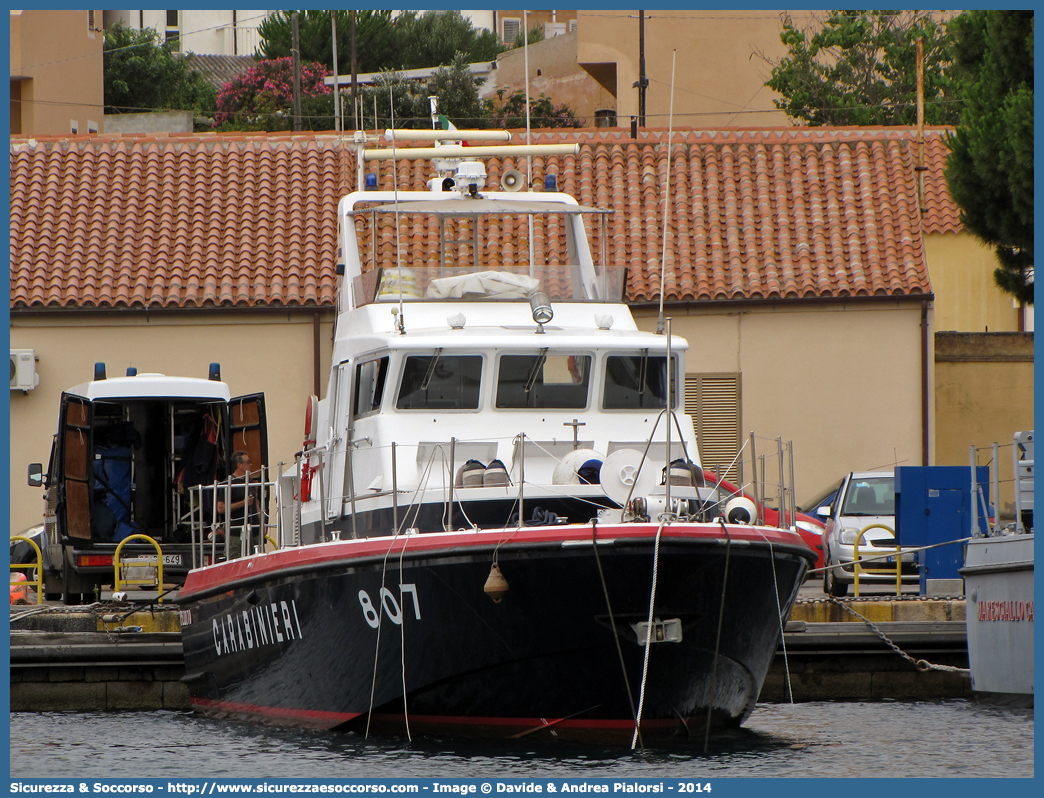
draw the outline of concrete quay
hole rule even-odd
[[[841,701],[918,700],[971,697],[967,659],[964,598],[881,595],[832,599],[806,584],[785,626],[783,639],[758,700],[763,702],[837,700]],[[11,711],[188,710],[188,690],[180,680],[184,671],[178,607],[168,603],[137,610],[126,605],[104,602],[88,606],[38,605],[11,606]],[[868,620],[905,655],[906,659],[868,625]],[[925,669],[926,662],[949,670]]]
[[[82,607],[66,607],[62,605],[11,606],[10,651],[10,711],[189,710],[188,688],[179,679],[185,674],[178,609],[168,604],[140,612],[119,604],[96,604]]]
[[[760,702],[838,700],[923,700],[970,697],[964,596],[923,598],[916,595],[874,595],[833,599],[803,587],[784,630],[783,640],[761,691]]]

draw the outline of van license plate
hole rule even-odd
[[[182,565],[182,555],[178,554],[163,554],[163,565]]]

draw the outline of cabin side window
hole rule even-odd
[[[356,367],[354,401],[353,410],[356,418],[372,414],[379,411],[383,395],[389,363],[389,357],[385,357],[360,363]]]
[[[505,355],[501,357],[496,399],[496,408],[545,408],[582,409],[587,407],[591,360],[591,356],[575,354],[550,354],[542,352],[538,354],[520,355]]]
[[[444,355],[437,352],[431,355],[412,355],[406,357],[396,407],[398,409],[450,410],[477,409],[479,405],[479,392],[483,358],[479,355]]]
[[[603,409],[663,409],[666,405],[667,382],[666,356],[650,356],[644,352],[633,355],[607,357],[603,401]],[[674,383],[672,408],[678,408],[677,360],[672,358],[672,376]]]

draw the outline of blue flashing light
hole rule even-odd
[[[221,381],[220,368],[220,363],[211,363],[209,366],[209,379],[215,381]]]
[[[554,174],[547,174],[544,179],[544,191],[554,192],[557,191],[557,183],[556,178]]]
[[[137,375],[137,368],[133,367],[128,367],[126,371],[126,376],[132,377]]]
[[[94,368],[94,381],[106,380],[106,371],[104,362],[96,362]]]
[[[374,191],[378,190],[377,175],[371,173],[365,175],[365,183],[364,190],[369,191]]]

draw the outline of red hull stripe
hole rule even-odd
[[[399,723],[403,723],[408,719],[409,723],[426,726],[457,727],[479,726],[523,728],[529,730],[536,730],[547,727],[558,729],[568,728],[590,730],[621,730],[634,731],[634,721],[630,719],[581,719],[480,717],[411,715],[375,714],[373,719]],[[676,719],[643,720],[641,728],[676,728],[680,722]]]
[[[476,532],[427,533],[422,535],[356,539],[294,547],[238,559],[190,572],[179,595],[181,599],[250,578],[278,573],[284,569],[317,566],[333,562],[389,555],[396,558],[404,549],[412,553],[460,551],[464,549],[509,544],[567,544],[574,541],[584,543],[591,541],[591,525],[568,525]],[[735,541],[807,546],[797,533],[770,527],[728,526],[728,535]],[[675,523],[663,528],[662,538],[695,541],[726,541],[720,524]],[[597,525],[598,540],[655,538],[658,525],[647,524]]]
[[[319,726],[327,729],[358,717],[362,713],[344,713],[314,710],[277,708],[235,702],[198,698],[192,698],[191,702],[194,708],[204,712],[224,712],[243,715],[260,716],[287,721],[299,721],[311,726]]]
[[[431,728],[464,728],[473,727],[502,728],[505,732],[517,730],[532,731],[548,728],[599,731],[631,731],[635,727],[632,719],[581,719],[502,717],[485,717],[410,715],[408,719],[410,723]],[[197,698],[192,698],[193,709],[207,713],[226,713],[242,716],[271,718],[304,726],[328,729],[358,717],[363,713],[341,713],[311,710],[275,708],[243,703]],[[677,727],[677,719],[656,719],[643,721],[643,728],[653,729]],[[382,714],[373,715],[374,720],[399,724],[406,723],[407,716],[400,714]]]

